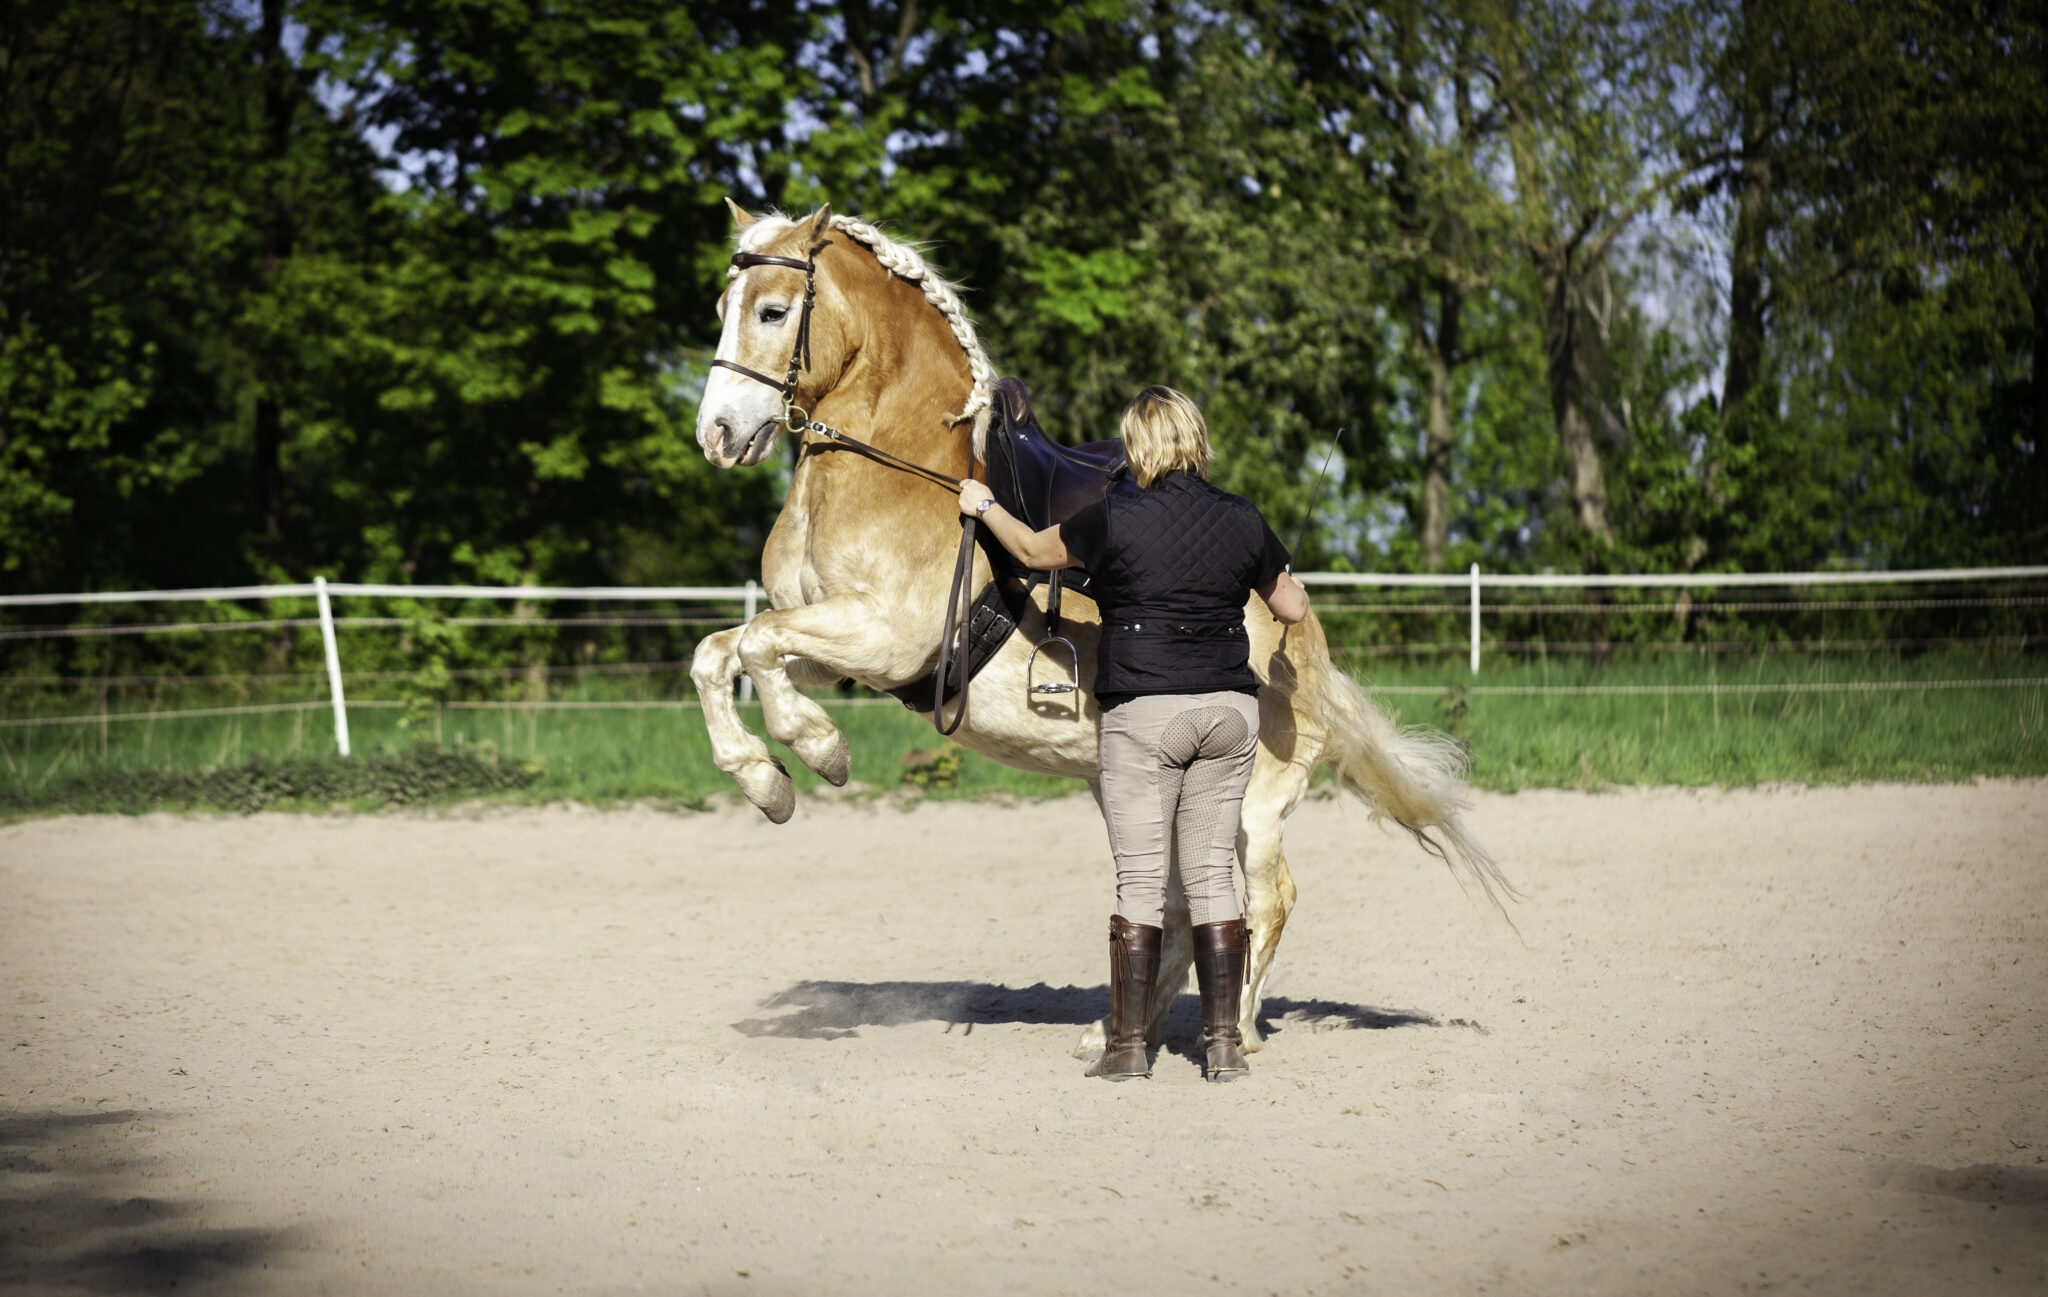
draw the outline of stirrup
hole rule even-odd
[[[1051,635],[1035,646],[1027,662],[1027,692],[1037,695],[1055,695],[1075,692],[1078,688],[1078,653],[1073,643],[1064,636]],[[1070,682],[1049,681],[1043,684],[1033,684],[1033,672],[1036,658],[1043,649],[1052,642],[1059,642],[1067,647],[1070,657]]]

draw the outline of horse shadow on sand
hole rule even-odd
[[[936,1021],[970,1034],[977,1025],[1015,1024],[1087,1026],[1107,1015],[1107,985],[1054,987],[1041,983],[1020,989],[983,982],[862,982],[806,980],[765,1000],[762,1008],[781,1011],[776,1016],[746,1019],[733,1024],[733,1029],[747,1036],[826,1040],[857,1036],[862,1027],[886,1027]],[[1441,1020],[1425,1013],[1316,999],[1301,1000],[1275,995],[1264,1000],[1259,1019],[1261,1032],[1271,1037],[1291,1031],[1380,1030],[1408,1027],[1457,1027],[1485,1031],[1476,1024],[1462,1019]],[[1200,1035],[1199,997],[1184,993],[1175,999],[1162,1034],[1168,1044],[1192,1042]]]
[[[204,1203],[137,1195],[134,1174],[148,1154],[135,1149],[135,1136],[162,1118],[132,1111],[103,1111],[86,1113],[0,1112],[0,1242],[0,1289],[66,1293],[202,1292],[225,1287],[243,1293],[269,1262],[297,1244],[290,1231],[201,1227],[193,1218],[208,1213]]]

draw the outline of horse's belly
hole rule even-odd
[[[1031,646],[1026,636],[1018,635],[970,684],[967,718],[954,738],[966,747],[1018,769],[1055,776],[1082,779],[1095,779],[1098,764],[1099,716],[1091,696],[1084,692],[1032,694],[1028,685],[1069,680],[1070,674],[1062,644],[1042,651],[1026,680]],[[1083,684],[1087,683],[1093,653],[1083,663]]]

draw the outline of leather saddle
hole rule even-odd
[[[988,484],[998,503],[1035,531],[1060,523],[1087,506],[1103,498],[1113,480],[1128,469],[1124,444],[1118,439],[1071,447],[1061,446],[1046,435],[1034,418],[1024,384],[1014,377],[999,379],[994,391],[995,418],[991,421],[986,448]]]
[[[1120,438],[1068,448],[1050,439],[1035,420],[1024,383],[1008,376],[996,384],[985,450],[987,483],[998,504],[1035,531],[1054,525],[1103,497],[1127,469],[1126,451]],[[1040,583],[1048,584],[1048,626],[1040,646],[1059,638],[1071,652],[1072,644],[1059,635],[1059,607],[1062,588],[1088,593],[1090,577],[1078,568],[1049,573],[1026,568],[984,528],[975,537],[990,563],[994,579],[980,592],[966,619],[962,643],[951,653],[940,706],[953,699],[1008,640],[1030,604],[1031,590]],[[935,672],[888,692],[916,710],[933,705]],[[1035,692],[1071,692],[1072,685],[1034,687]],[[1077,673],[1078,663],[1065,664]]]

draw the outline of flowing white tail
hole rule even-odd
[[[1462,884],[1474,881],[1506,918],[1502,897],[1519,898],[1519,894],[1490,855],[1464,827],[1461,816],[1470,804],[1470,789],[1464,781],[1468,755],[1455,739],[1427,727],[1399,725],[1355,682],[1325,658],[1296,695],[1296,703],[1325,731],[1320,760],[1330,765],[1340,784],[1367,804],[1374,820],[1391,820],[1412,834],[1424,848],[1445,861]]]

